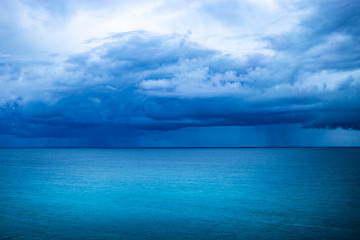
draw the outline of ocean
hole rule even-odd
[[[269,239],[360,239],[360,148],[162,148],[116,149],[40,148],[38,149],[0,149],[0,239]]]

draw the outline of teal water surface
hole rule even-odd
[[[230,149],[217,148],[213,149],[0,149],[0,239],[359,239],[360,233],[360,148],[248,148]]]

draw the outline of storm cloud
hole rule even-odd
[[[225,3],[215,1],[207,4],[200,2],[188,10],[199,12],[199,18],[218,29],[224,28],[224,38],[212,37],[209,29],[209,41],[203,39],[206,34],[197,34],[198,25],[184,33],[156,31],[150,27],[139,30],[108,33],[104,36],[89,38],[81,51],[62,51],[57,53],[55,48],[40,54],[37,46],[33,47],[30,41],[19,38],[0,54],[0,134],[25,138],[66,138],[77,137],[100,138],[104,136],[140,136],[149,132],[177,131],[186,128],[202,127],[255,126],[295,124],[305,128],[360,130],[360,12],[360,1],[319,1],[315,2],[299,1],[288,4],[279,0],[272,15],[261,13],[268,8],[251,1],[242,4],[230,1]],[[50,14],[56,11],[55,22],[67,22],[74,13],[74,6],[54,5],[60,7],[47,6],[39,2],[30,6],[18,0],[16,7],[21,10],[23,6]],[[282,25],[266,25],[263,21],[289,18],[289,22]],[[9,29],[10,15],[2,20],[1,30],[4,34]],[[23,54],[11,49],[15,43],[21,47],[20,41],[26,41]],[[174,11],[171,5],[161,6],[156,11]],[[226,33],[237,28],[241,29],[231,36]],[[17,28],[10,31],[25,32],[18,24]],[[8,37],[3,34],[0,41],[6,43]],[[252,21],[251,16],[260,22]],[[253,31],[246,26],[253,26]]]

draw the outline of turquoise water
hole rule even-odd
[[[360,148],[261,148],[219,149],[0,149],[0,239],[357,239],[360,235]]]

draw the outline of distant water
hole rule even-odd
[[[261,148],[247,149],[242,149],[0,149],[0,239],[360,239],[360,148],[288,148],[280,149]]]

